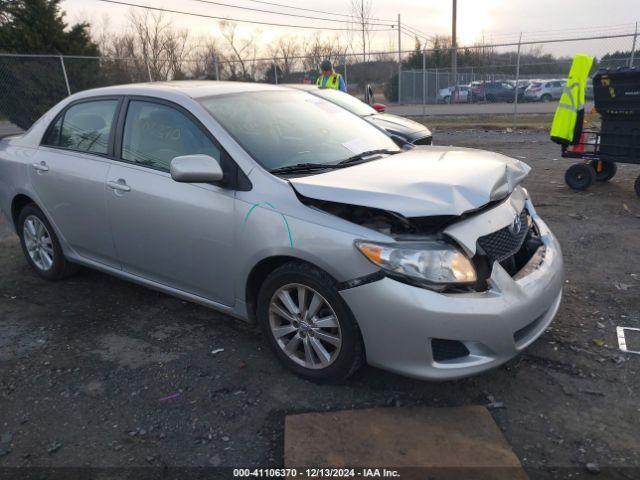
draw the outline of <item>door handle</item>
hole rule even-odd
[[[120,179],[117,181],[108,181],[107,184],[108,187],[116,191],[125,192],[129,192],[131,189],[131,187],[127,185],[124,179]]]
[[[38,172],[45,172],[49,171],[49,168],[44,161],[41,162],[32,164],[32,167]]]

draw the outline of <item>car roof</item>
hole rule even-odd
[[[201,98],[232,93],[283,90],[278,85],[244,82],[220,81],[208,80],[200,81],[182,80],[184,81],[172,81],[129,84],[98,88],[84,91],[73,96],[81,97],[115,95],[145,95],[158,96],[162,97],[180,95],[192,98]]]
[[[302,84],[292,83],[288,83],[286,84],[279,84],[279,86],[284,87],[290,88],[307,91],[312,90],[320,90],[320,89],[317,85],[313,84]]]

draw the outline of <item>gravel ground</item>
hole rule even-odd
[[[559,150],[543,132],[475,131],[436,131],[436,142],[495,150],[522,159],[534,168],[526,184],[540,213],[560,239],[566,260],[567,278],[564,301],[554,324],[527,352],[495,371],[455,382],[430,383],[411,380],[367,366],[345,385],[318,386],[293,376],[279,365],[256,329],[218,313],[87,269],[68,281],[47,284],[29,270],[15,237],[0,223],[0,466],[277,466],[282,464],[283,420],[288,413],[383,406],[432,406],[489,405],[496,421],[532,478],[565,477],[570,467],[583,472],[619,467],[625,479],[640,473],[639,356],[617,350],[616,325],[640,327],[640,202],[633,190],[633,181],[640,168],[622,165],[614,180],[577,194],[566,187],[562,178],[568,163],[559,158]]]

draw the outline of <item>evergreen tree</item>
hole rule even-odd
[[[78,55],[99,56],[98,46],[90,39],[89,24],[81,23],[70,26],[64,21],[65,14],[60,8],[60,0],[0,0],[0,52],[31,54]],[[67,96],[68,92],[60,58],[42,57],[0,57],[0,113],[22,128],[27,128],[48,109]],[[74,92],[101,84],[100,61],[91,59],[65,59],[65,66],[70,89]]]

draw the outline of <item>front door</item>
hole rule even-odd
[[[108,158],[111,152],[112,131],[119,102],[118,98],[103,98],[73,104],[54,120],[34,158],[34,162],[30,167],[30,177],[41,204],[64,240],[82,257],[117,268],[118,262],[108,224],[105,203],[105,183],[110,165]]]
[[[114,162],[108,174],[107,185],[107,207],[117,253],[125,271],[167,286],[227,305],[232,305],[234,298],[233,278],[234,268],[233,248],[234,244],[235,192],[214,184],[187,184],[173,181],[169,173],[171,159],[181,155],[207,154],[221,161],[221,151],[194,120],[185,113],[167,104],[143,100],[131,100],[128,105],[122,137],[121,160]]]

